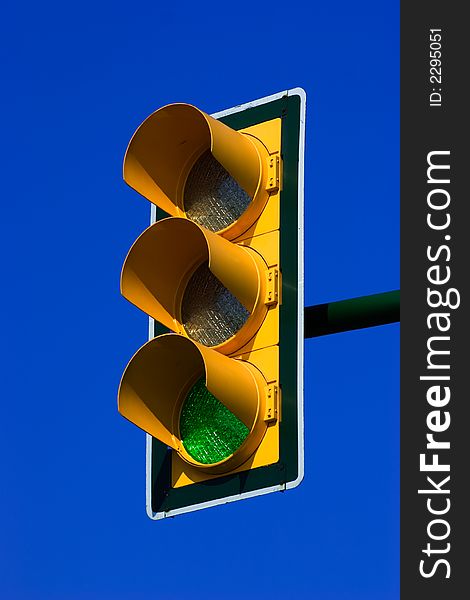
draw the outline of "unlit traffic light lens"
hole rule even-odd
[[[250,196],[246,193],[226,170],[213,156],[210,151],[205,151],[196,162],[190,172],[186,182],[184,194],[184,208],[187,216],[196,223],[214,232],[221,231],[236,221],[244,213],[251,201]]]
[[[187,335],[192,339],[207,346],[214,346],[224,342],[235,334],[245,323],[250,313],[239,301],[211,272],[206,260],[193,274],[186,287],[181,305],[182,321]]]
[[[197,461],[203,464],[213,464],[225,459],[235,452],[241,445],[249,433],[249,429],[207,389],[203,377],[197,381],[188,394],[182,408],[180,416],[180,428],[181,440],[187,453]]]

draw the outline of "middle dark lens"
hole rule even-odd
[[[181,307],[183,327],[190,338],[207,346],[214,346],[224,342],[235,334],[245,323],[250,313],[228,289],[211,273],[207,260],[196,270],[190,279],[184,293]]]

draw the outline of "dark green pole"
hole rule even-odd
[[[398,322],[400,318],[400,290],[393,291],[307,307],[305,309],[305,338],[308,338]]]

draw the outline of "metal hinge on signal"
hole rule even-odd
[[[279,269],[275,268],[270,268],[267,272],[266,298],[265,305],[269,306],[277,304],[279,301]]]
[[[273,192],[278,190],[280,186],[280,158],[278,154],[270,155],[268,159],[268,173],[266,189],[269,192]]]
[[[279,394],[279,388],[275,382],[269,382],[266,388],[266,397],[264,421],[269,422],[276,421],[278,418]]]

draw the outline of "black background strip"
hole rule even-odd
[[[465,3],[427,1],[401,3],[401,357],[401,600],[467,598],[470,573],[469,555],[470,423],[468,415],[470,376],[469,325],[470,229],[468,179],[470,175],[469,128],[469,25],[462,13]],[[425,317],[434,310],[427,306],[427,269],[434,264],[426,258],[428,244],[435,250],[442,244],[449,244],[451,259],[446,263],[444,250],[438,262],[444,270],[447,263],[452,274],[448,284],[430,287],[444,291],[450,287],[458,288],[461,298],[460,307],[454,310],[443,307],[436,310],[449,313],[452,323],[449,331],[450,341],[440,346],[450,350],[450,356],[441,356],[440,362],[452,365],[449,371],[433,371],[439,375],[450,374],[451,400],[446,408],[451,413],[451,425],[447,431],[435,435],[436,439],[449,440],[452,448],[438,452],[440,462],[451,462],[451,473],[419,473],[419,455],[426,451],[427,415],[433,408],[426,402],[426,391],[431,383],[418,380],[427,373],[427,341],[430,336],[439,334],[435,327],[428,329]],[[428,495],[418,495],[418,489],[431,488],[426,479],[427,474],[438,482],[449,475],[451,509],[442,518],[449,522],[451,530],[447,539],[436,541],[428,538],[427,525],[440,515],[430,515],[426,505]],[[446,231],[433,231],[427,225],[427,195],[432,187],[444,187],[451,195],[450,211],[451,223]],[[427,153],[435,150],[450,150],[450,184],[441,186],[427,184]],[[442,30],[442,84],[430,82],[430,45],[429,32],[430,28]],[[446,579],[447,567],[440,563],[432,577],[426,579],[419,573],[420,561],[425,559],[424,570],[429,573],[441,557],[450,563],[450,578]],[[432,88],[441,88],[442,107],[429,107],[429,98]],[[427,555],[422,552],[429,543],[434,548],[445,548],[448,541],[451,545],[448,553]],[[436,508],[445,506],[445,495],[434,495]],[[432,527],[433,535],[445,534],[445,525]],[[435,216],[444,219],[445,210]]]

